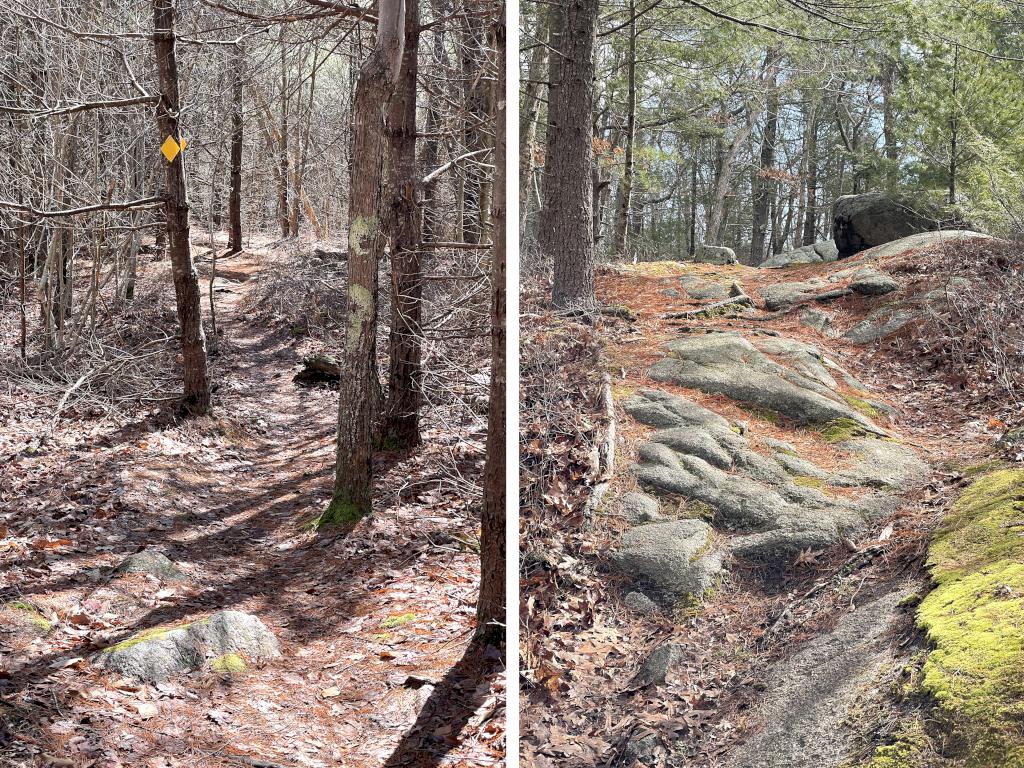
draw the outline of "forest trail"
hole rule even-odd
[[[610,658],[602,672],[619,680],[609,704],[628,736],[619,744],[624,764],[733,768],[842,768],[869,760],[875,745],[893,737],[913,706],[890,693],[919,671],[923,654],[913,609],[930,587],[921,565],[935,517],[961,477],[955,469],[978,455],[992,436],[986,426],[975,423],[951,432],[947,414],[953,398],[921,381],[890,351],[862,342],[864,335],[899,336],[893,317],[920,316],[927,301],[938,300],[919,280],[902,273],[929,244],[908,240],[843,261],[773,269],[664,262],[608,267],[597,279],[601,304],[618,308],[601,332],[617,415],[618,468],[600,508],[601,526],[613,528],[608,563],[621,580],[618,600],[598,611],[587,650],[632,647],[619,670]],[[575,690],[601,685],[579,668]],[[687,595],[706,592],[699,606]]]
[[[178,424],[157,409],[118,429],[67,413],[52,443],[16,444],[11,476],[5,486],[31,492],[12,503],[27,507],[3,538],[4,600],[34,617],[27,627],[0,636],[4,649],[0,681],[4,712],[0,754],[3,765],[290,766],[486,766],[500,761],[502,752],[497,651],[470,650],[479,569],[474,508],[458,479],[480,471],[483,446],[435,428],[415,455],[384,454],[378,469],[378,511],[349,531],[310,532],[308,524],[327,506],[333,470],[337,395],[324,388],[302,388],[293,382],[305,341],[261,313],[251,297],[277,244],[269,242],[218,262],[215,289],[218,325],[215,416]],[[155,627],[176,626],[226,608],[254,614],[277,636],[283,656],[241,671],[205,669],[153,685],[105,675],[92,662],[94,651]],[[138,573],[110,579],[108,569],[143,548],[164,554],[184,575]],[[210,264],[200,260],[205,306]]]

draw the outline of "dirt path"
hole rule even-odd
[[[923,546],[921,488],[941,489],[942,462],[962,448],[944,441],[917,412],[908,422],[895,389],[885,386],[884,362],[862,348],[802,324],[800,307],[786,313],[765,310],[761,297],[787,290],[780,283],[801,281],[842,288],[860,264],[841,263],[776,271],[663,262],[611,270],[599,280],[602,303],[629,308],[630,321],[611,320],[604,333],[620,432],[620,467],[605,505],[606,523],[622,533],[609,558],[617,565],[624,602],[598,611],[594,627],[652,648],[676,647],[676,663],[663,674],[667,689],[646,688],[613,705],[636,725],[620,748],[626,764],[790,768],[846,766],[870,751],[871,729],[889,702],[884,692],[893,670],[910,664],[916,644],[912,616],[902,601],[926,586],[918,567]],[[804,305],[826,313],[840,331],[861,322],[879,301],[846,291],[837,301]],[[672,317],[723,300],[738,286],[754,298],[754,308],[730,307],[702,316]],[[677,601],[686,591],[712,588],[698,610],[681,610]],[[628,653],[614,676],[624,684],[641,668]],[[681,711],[685,729],[665,716]],[[580,675],[576,689],[598,684]]]
[[[491,765],[500,757],[503,712],[498,703],[495,658],[468,651],[479,562],[466,543],[475,539],[475,506],[437,470],[453,465],[472,475],[480,457],[472,443],[437,428],[427,449],[410,456],[384,456],[378,467],[379,511],[351,531],[315,536],[304,526],[326,506],[331,484],[337,395],[325,389],[302,389],[291,382],[302,348],[288,330],[267,325],[246,307],[246,297],[264,262],[258,251],[219,261],[216,417],[176,426],[151,413],[115,432],[78,430],[71,451],[64,444],[20,460],[13,485],[34,488],[46,510],[69,499],[69,485],[85,488],[58,547],[39,546],[55,533],[22,526],[6,541],[4,594],[37,607],[52,628],[6,657],[0,683],[9,728],[0,743],[11,765],[53,765],[55,755],[68,755],[69,765],[221,766],[264,760],[288,766]],[[171,625],[226,608],[254,613],[276,634],[284,650],[282,658],[235,676],[200,672],[153,686],[110,680],[88,663],[90,650],[151,627]],[[99,570],[144,547],[158,549],[190,577],[184,582],[164,583],[143,574],[122,580],[115,597]]]

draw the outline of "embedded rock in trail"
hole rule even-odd
[[[180,581],[187,580],[188,576],[182,571],[163,553],[151,548],[147,548],[126,558],[114,571],[115,576],[137,573],[143,573],[148,574],[164,581]]]
[[[891,276],[870,266],[866,266],[856,273],[849,285],[850,289],[859,294],[870,296],[878,296],[890,293],[898,289],[898,284]]]
[[[843,338],[855,344],[868,344],[879,341],[897,332],[912,322],[919,321],[923,318],[921,311],[913,308],[889,305],[872,311],[859,322],[845,332]]]
[[[775,457],[761,456],[723,417],[677,395],[644,389],[623,404],[627,413],[640,422],[660,429],[638,451],[638,463],[633,470],[639,483],[654,494],[697,502],[712,510],[716,526],[745,532],[721,547],[726,551],[745,557],[781,559],[806,548],[827,548],[864,530],[868,521],[892,509],[892,495],[872,493],[853,501],[828,497],[818,486],[850,484],[846,472],[870,473],[870,467],[854,467],[831,474],[794,455],[789,445],[778,450]],[[700,540],[683,544],[677,538],[702,530],[697,524],[674,530],[668,522],[634,529],[623,538],[623,547],[643,552],[643,560],[617,561],[626,572],[638,572],[643,563],[643,575],[661,591],[681,593],[672,580],[683,583],[694,578],[694,568],[719,564],[715,562],[683,562],[686,555]],[[851,448],[851,457],[856,463],[861,455]],[[700,523],[694,520],[683,520],[678,523]]]
[[[801,425],[823,425],[836,420],[847,419],[862,425],[867,431],[877,434],[887,434],[869,419],[847,403],[834,390],[835,380],[815,378],[808,368],[798,371],[775,362],[744,337],[731,333],[716,333],[676,340],[666,346],[670,356],[656,363],[648,373],[652,379],[701,390],[711,394],[721,394],[759,408],[777,412]]]
[[[812,263],[833,262],[838,259],[838,252],[834,240],[829,240],[799,247],[790,251],[769,255],[759,266],[763,268],[775,268]]]
[[[704,245],[702,244],[695,249],[694,262],[718,265],[725,265],[738,264],[738,259],[733,249],[723,246]]]
[[[870,253],[864,255],[876,261],[898,255],[909,251],[929,248],[966,239],[993,239],[988,235],[971,230],[955,229],[947,229],[939,231],[918,233],[889,242],[871,249]]]
[[[645,494],[635,492],[631,492],[622,496],[619,503],[623,514],[631,525],[639,525],[647,523],[664,521],[665,517],[660,511],[660,506],[657,500]]]
[[[895,590],[844,615],[830,634],[817,637],[774,668],[767,683],[768,694],[760,712],[765,727],[738,747],[725,764],[728,768],[838,768],[851,758],[861,736],[850,724],[850,709],[863,689],[872,686],[880,673],[895,663],[887,637],[906,590]]]
[[[108,671],[150,682],[161,681],[180,673],[208,666],[216,670],[221,669],[236,670],[244,665],[244,659],[256,660],[280,657],[280,648],[276,638],[257,616],[235,611],[225,610],[183,626],[150,629],[100,652],[96,658],[97,665]]]
[[[684,657],[684,646],[676,643],[666,643],[653,650],[643,662],[626,687],[625,691],[636,691],[652,685],[660,685],[665,682],[668,673],[674,665],[680,662]]]
[[[833,235],[840,259],[847,258],[870,248],[894,241],[913,234],[945,229],[959,229],[962,225],[950,211],[919,200],[873,192],[864,194],[840,196],[833,206]]]
[[[839,337],[839,332],[835,329],[833,317],[829,314],[814,308],[808,307],[800,311],[799,320],[801,324],[814,330],[827,337],[834,338]]]
[[[633,528],[623,536],[619,550],[611,556],[618,567],[637,582],[640,587],[650,589],[658,596],[672,601],[689,596],[700,597],[712,586],[722,567],[721,554],[715,551],[707,552],[712,530],[706,522],[694,519],[685,519],[670,522],[654,523]]]
[[[724,284],[717,282],[705,280],[693,275],[684,275],[678,279],[685,293],[691,298],[700,301],[726,299],[729,295],[729,290]]]

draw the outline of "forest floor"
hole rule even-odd
[[[376,466],[376,512],[350,529],[313,532],[307,526],[328,504],[332,479],[337,395],[327,388],[302,388],[291,381],[310,343],[251,306],[251,288],[282,256],[268,240],[218,263],[214,416],[180,422],[160,403],[114,420],[87,406],[66,408],[55,421],[55,398],[11,382],[0,396],[6,424],[0,432],[0,602],[32,611],[29,627],[0,626],[0,766],[150,766],[311,766],[488,766],[501,762],[504,749],[504,680],[499,649],[471,646],[479,572],[476,480],[483,466],[483,434],[459,432],[427,419],[424,446],[411,452],[380,455]],[[106,674],[91,661],[98,650],[152,627],[172,626],[225,608],[257,615],[281,641],[282,656],[237,673],[198,671],[152,685]],[[110,580],[109,569],[143,548],[156,548],[176,563],[188,579],[168,582],[143,573]],[[158,294],[164,320],[174,301],[167,273],[151,264],[151,280],[166,280]],[[200,261],[204,294],[211,264]]]
[[[532,766],[685,766],[689,768],[789,768],[868,765],[877,747],[892,743],[905,725],[929,710],[928,697],[892,695],[919,679],[925,646],[912,607],[930,588],[924,564],[931,533],[968,481],[966,466],[999,454],[992,444],[1005,428],[1006,409],[949,382],[947,369],[932,370],[915,352],[911,328],[882,345],[858,346],[802,325],[798,312],[766,312],[759,292],[775,284],[827,276],[852,266],[847,262],[765,270],[746,267],[657,262],[604,268],[598,276],[598,297],[608,311],[592,327],[538,308],[524,333],[524,531],[523,578],[524,764]],[[859,395],[890,410],[886,429],[927,463],[927,475],[900,492],[896,512],[883,515],[842,546],[804,549],[779,565],[735,559],[701,604],[677,605],[675,611],[638,610],[624,599],[635,583],[611,562],[630,526],[619,500],[643,487],[635,478],[639,450],[655,431],[623,412],[623,403],[638,392],[651,389],[679,396],[723,417],[759,452],[771,457],[764,441],[786,441],[800,457],[828,470],[843,466],[844,456],[818,432],[730,398],[651,378],[651,367],[665,358],[667,342],[725,332],[747,339],[788,340],[812,345],[863,383]],[[682,319],[669,316],[711,304],[688,296],[681,287],[695,283],[726,288],[736,282],[757,301],[753,308]],[[602,373],[608,375],[615,404],[616,471],[595,478],[593,455],[609,431],[601,406]],[[860,322],[879,301],[854,294],[825,305],[840,330]],[[651,682],[645,659],[672,642],[680,655]],[[688,516],[689,502],[661,497],[662,520]],[[856,499],[863,491],[814,483],[841,502]],[[714,547],[734,537],[715,517]],[[609,488],[595,508],[588,493],[601,480]],[[900,274],[900,298],[915,291],[915,278]],[[544,307],[539,291],[525,297],[524,306]],[[560,389],[542,383],[557,369]],[[547,423],[554,423],[555,436],[541,442]],[[947,745],[932,743],[934,756]]]

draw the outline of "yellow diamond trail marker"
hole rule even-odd
[[[180,139],[180,145],[172,136],[168,136],[161,146],[160,150],[169,163],[173,161],[181,151],[185,149],[187,143],[184,138]]]

